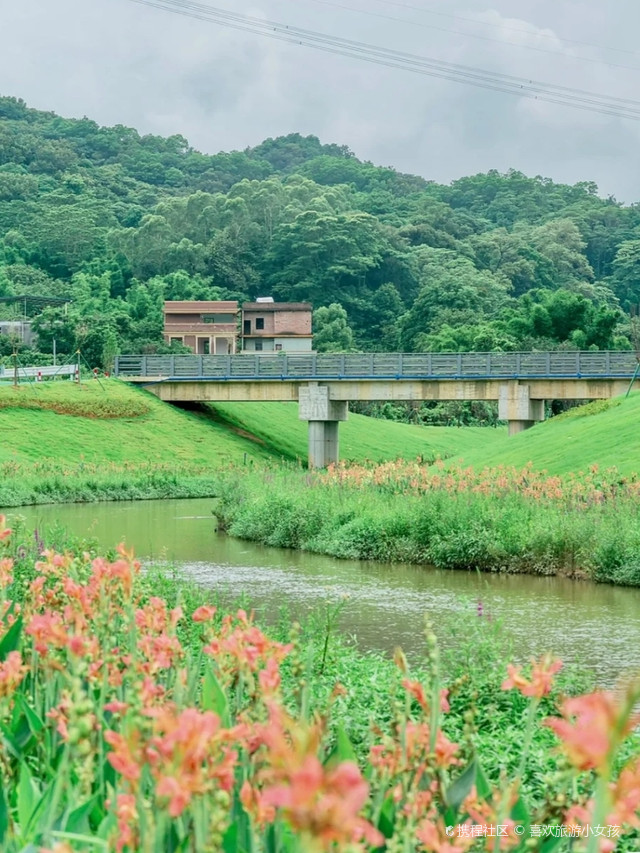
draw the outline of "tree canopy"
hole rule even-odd
[[[248,150],[208,155],[194,150],[185,138],[144,135],[124,126],[102,127],[88,119],[74,120],[31,109],[20,99],[0,97],[0,295],[27,294],[71,298],[70,310],[47,309],[36,325],[39,350],[50,353],[54,336],[59,347],[81,348],[94,362],[106,365],[116,351],[162,352],[162,303],[164,299],[253,299],[268,295],[283,301],[310,301],[314,306],[318,349],[395,350],[598,348],[631,346],[628,315],[640,302],[640,207],[600,198],[592,182],[568,186],[514,171],[466,176],[446,186],[360,161],[347,147],[296,134],[269,140]]]

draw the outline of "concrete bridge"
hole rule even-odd
[[[510,436],[544,419],[545,400],[587,400],[611,398],[625,393],[639,370],[635,352],[589,352],[445,353],[404,354],[400,353],[199,356],[193,355],[147,356],[125,355],[116,358],[115,375],[127,382],[141,384],[165,402],[207,402],[294,401],[299,403],[299,417],[309,422],[309,465],[320,468],[339,460],[338,424],[347,419],[349,401],[498,401],[500,419],[508,422]]]

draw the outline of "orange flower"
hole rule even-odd
[[[130,782],[137,782],[141,775],[140,760],[132,752],[132,747],[122,735],[114,731],[108,730],[104,734],[105,741],[111,746],[113,751],[108,754],[107,759],[114,769]]]
[[[59,613],[49,611],[42,614],[36,614],[26,629],[26,633],[33,636],[35,649],[42,655],[46,655],[50,647],[57,648],[63,647],[67,644],[68,636],[62,618]]]
[[[0,559],[0,586],[7,587],[13,582],[13,576],[12,572],[13,568],[13,560],[9,558]]]
[[[601,772],[606,772],[614,751],[621,739],[625,737],[637,723],[637,719],[630,713],[627,705],[620,702],[612,692],[599,691],[594,693],[566,699],[561,707],[562,718],[550,718],[544,721],[558,736],[563,742],[563,746],[570,760],[577,769],[584,770],[595,769]]]
[[[6,518],[4,515],[0,515],[0,542],[7,539],[11,536],[12,530],[6,527]]]
[[[138,843],[138,833],[139,817],[136,806],[136,799],[134,794],[119,794],[117,798],[116,812],[118,831],[118,836],[116,849],[119,853],[127,846],[135,850]]]
[[[350,844],[363,840],[376,847],[383,843],[382,835],[359,815],[368,798],[368,786],[355,762],[343,762],[334,767],[324,767],[317,756],[321,735],[319,725],[308,725],[293,721],[278,704],[268,703],[270,718],[268,723],[261,728],[260,739],[266,749],[265,764],[258,777],[265,784],[261,793],[254,792],[251,799],[255,809],[266,815],[271,807],[279,809],[293,829],[317,839],[327,851],[337,844]]]
[[[553,677],[562,667],[562,661],[554,660],[550,655],[546,655],[539,661],[532,660],[532,672],[530,681],[521,674],[521,667],[517,667],[511,664],[507,666],[508,677],[502,684],[502,690],[518,689],[522,695],[539,699],[550,693],[553,683]]]
[[[214,617],[217,610],[216,606],[202,605],[196,609],[192,615],[192,620],[195,622],[203,622],[210,621]]]
[[[0,663],[0,697],[12,696],[24,677],[29,668],[22,663],[22,657],[20,651],[12,651],[7,656],[6,660]]]

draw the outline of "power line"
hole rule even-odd
[[[572,54],[562,50],[556,50],[529,44],[517,44],[509,40],[491,37],[435,25],[377,12],[367,9],[360,9],[330,0],[309,0],[312,2],[321,5],[339,9],[352,13],[359,14],[430,30],[458,35],[477,40],[499,44],[546,54],[558,56],[574,61],[579,61],[599,65],[604,65],[611,68],[640,72],[640,66],[631,66],[610,62],[606,60]],[[514,31],[538,36],[544,34],[523,30]],[[471,19],[448,16],[457,20],[471,21]],[[406,4],[392,4],[394,5],[406,6]],[[292,1],[299,5],[299,0]]]
[[[640,101],[599,94],[583,90],[503,74],[394,50],[236,13],[187,0],[131,0],[136,3],[229,28],[261,35],[276,40],[314,48],[331,54],[344,56],[441,79],[445,79],[495,91],[622,118],[640,120]]]
[[[490,28],[497,29],[496,25],[489,22],[432,9],[417,6],[398,0],[373,0],[376,2],[387,5],[419,12],[425,14],[448,18]],[[635,56],[639,51],[610,46],[606,46],[591,42],[573,39],[563,36],[549,35],[543,32],[538,32],[538,37],[550,39],[559,37],[565,43],[583,46]],[[505,26],[500,28],[516,33],[531,35],[531,30],[524,28]]]

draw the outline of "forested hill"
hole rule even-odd
[[[142,136],[127,127],[102,128],[89,119],[73,120],[30,109],[20,99],[0,98],[0,295],[24,294],[72,297],[71,310],[48,309],[38,321],[40,350],[48,353],[54,335],[60,352],[80,347],[92,363],[107,363],[116,351],[163,351],[161,305],[164,299],[252,298],[269,294],[280,300],[308,300],[321,309],[315,315],[317,349],[488,350],[630,346],[629,310],[640,301],[640,208],[602,199],[591,182],[570,187],[514,171],[462,178],[446,186],[360,161],[346,146],[321,144],[317,138],[292,134],[244,151],[208,156],[192,149],[183,137]]]

